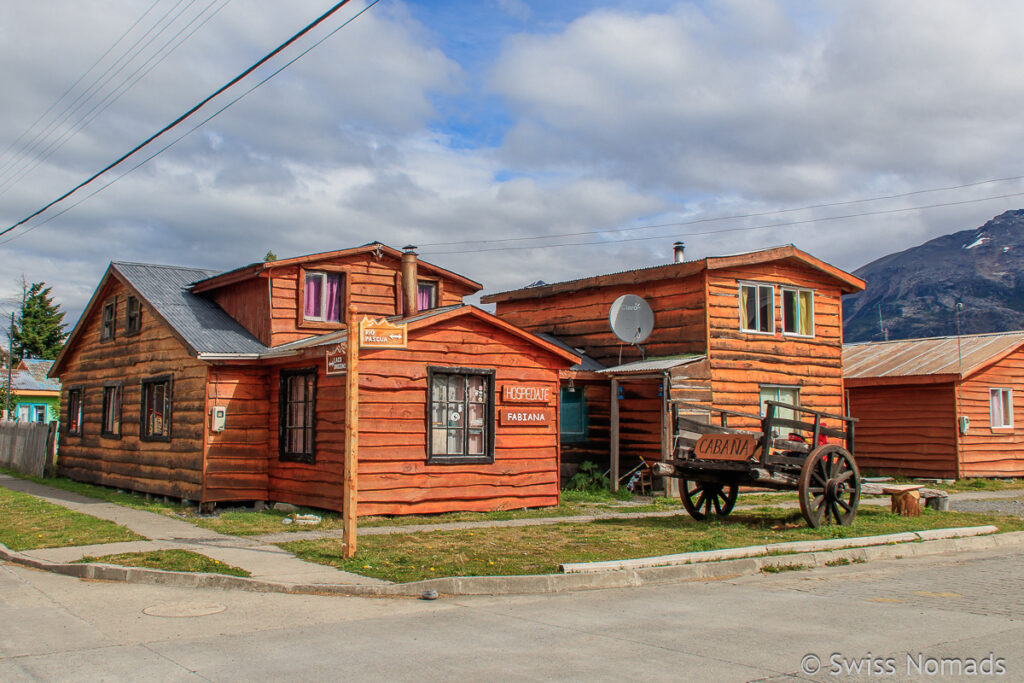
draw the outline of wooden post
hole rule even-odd
[[[610,460],[611,492],[617,492],[619,485],[620,458],[619,443],[619,402],[618,395],[619,383],[618,379],[614,378],[611,381],[610,432]]]
[[[356,306],[349,307],[346,367],[345,443],[343,506],[344,558],[350,558],[355,554],[357,546],[358,444],[358,362],[360,338],[361,333],[356,314]]]

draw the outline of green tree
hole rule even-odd
[[[16,395],[8,391],[7,378],[7,368],[0,370],[4,374],[0,379],[0,415],[10,407],[11,413],[8,418],[12,420],[15,416],[13,411],[18,399]]]
[[[27,357],[51,360],[56,358],[67,336],[63,319],[65,314],[49,295],[51,288],[45,286],[44,282],[33,283],[27,290],[21,310],[20,320],[15,324],[12,330],[14,345],[14,358],[21,359]]]
[[[279,258],[277,256],[272,250],[268,250],[264,258],[264,262],[268,262],[275,261]]]

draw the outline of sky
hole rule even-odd
[[[1024,207],[1024,78],[1024,4],[1018,2],[709,0],[701,2],[586,0],[379,0],[353,0],[306,37],[128,161],[41,215],[0,237],[0,316],[18,305],[22,282],[46,281],[73,326],[111,260],[226,269],[261,260],[269,249],[282,258],[382,241],[392,246],[417,245],[421,258],[479,281],[484,293],[671,262],[673,241],[685,241],[687,258],[721,255],[790,243],[847,271],[948,232],[976,227],[1005,210]],[[77,185],[194,106],[332,6],[330,0],[56,0],[0,5],[0,229],[8,228]]]

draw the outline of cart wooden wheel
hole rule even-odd
[[[738,486],[734,484],[728,484],[694,481],[680,478],[679,483],[680,496],[684,507],[693,518],[699,521],[713,514],[720,518],[727,516],[732,510],[736,501],[738,490]]]
[[[859,472],[853,457],[849,452],[840,446],[829,444],[818,447],[808,455],[803,465],[799,482],[800,509],[807,522],[814,529],[825,523],[850,524],[855,518],[859,502],[861,487]]]

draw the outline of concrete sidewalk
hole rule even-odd
[[[47,562],[70,563],[87,556],[169,549],[179,549],[192,551],[249,571],[254,579],[271,582],[313,584],[369,585],[387,582],[304,561],[279,547],[258,539],[225,535],[167,516],[105,502],[18,478],[0,474],[0,486],[32,495],[65,508],[117,523],[149,539],[143,541],[22,551],[22,555]]]

